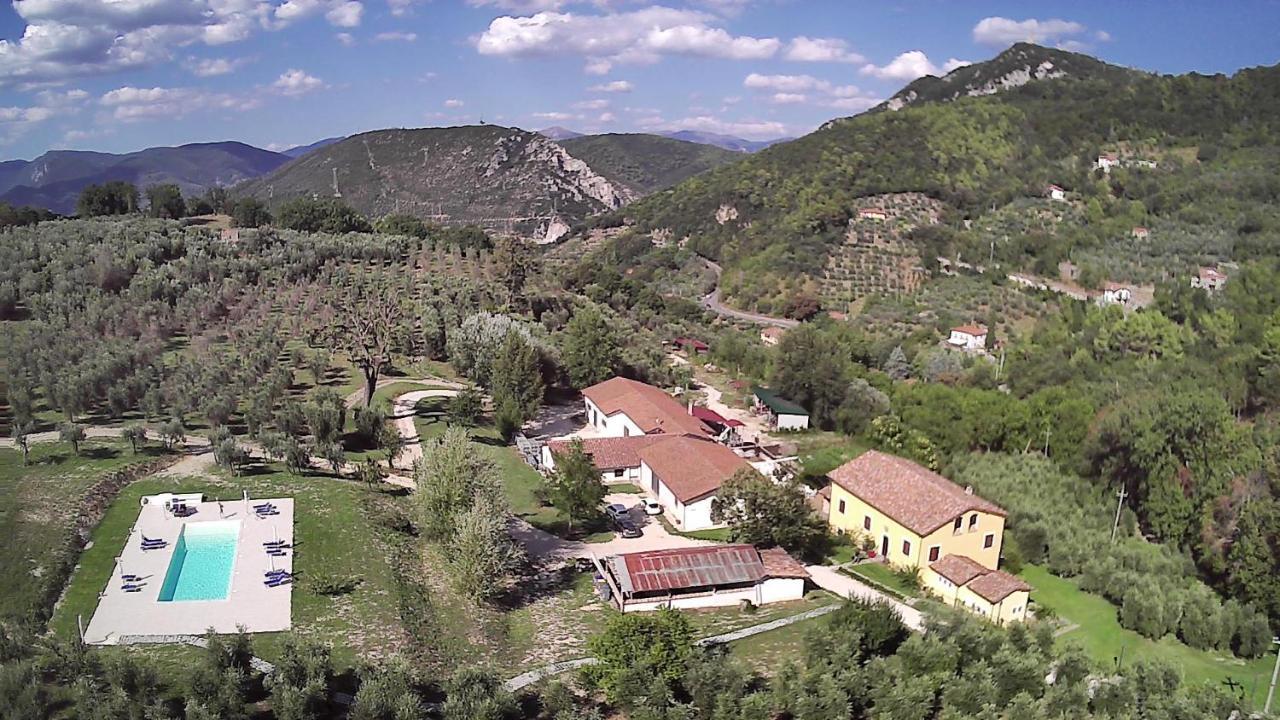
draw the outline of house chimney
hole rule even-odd
[[[690,415],[693,415],[694,402],[691,397],[688,402],[687,410]]]
[[[965,492],[968,496],[973,494],[973,488],[970,484],[965,487]]]

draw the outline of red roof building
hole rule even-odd
[[[673,344],[678,350],[682,350],[686,352],[692,352],[705,353],[709,350],[709,346],[705,343],[697,339],[685,337],[679,337],[674,340]]]
[[[687,412],[686,408],[661,389],[638,381],[620,377],[615,377],[587,388],[582,392],[588,403],[587,407],[589,422],[607,434],[623,435],[625,431],[614,432],[610,421],[620,414],[625,415],[629,425],[624,422],[619,426],[627,428],[634,426],[638,430],[637,434],[683,434],[710,435],[710,428]]]
[[[803,597],[804,585],[809,575],[802,565],[780,548],[757,550],[754,546],[739,544],[657,550],[611,556],[604,559],[602,568],[620,609],[624,611],[655,609],[659,607],[702,607],[735,604],[745,600],[757,605],[784,600],[797,600]]]

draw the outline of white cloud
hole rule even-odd
[[[126,86],[105,93],[99,100],[100,104],[110,109],[114,118],[123,121],[138,121],[169,117],[181,117],[197,112],[225,109],[244,109],[257,106],[258,102],[254,99],[242,98],[223,93],[210,93],[194,88],[139,88]]]
[[[0,40],[0,86],[62,82],[72,78],[117,73],[173,61],[177,49],[197,43],[213,46],[241,41],[262,30],[277,30],[316,15],[324,15],[330,24],[341,28],[359,26],[365,6],[358,0],[159,0],[13,0],[13,8],[25,26],[20,37]]]
[[[629,92],[633,89],[633,85],[629,81],[623,80],[617,80],[606,83],[594,85],[587,89],[592,92],[613,93],[625,93]]]
[[[769,97],[769,102],[776,105],[801,104],[808,102],[808,96],[801,93],[776,93]]]
[[[772,139],[797,134],[785,124],[777,121],[747,120],[726,120],[710,115],[697,115],[669,121],[657,115],[649,117],[640,118],[636,121],[638,125],[652,130],[669,131],[690,130],[732,135],[748,139]]]
[[[799,35],[790,42],[784,55],[785,60],[800,62],[829,62],[860,63],[865,62],[865,57],[849,49],[847,42],[837,38],[811,38]]]
[[[386,0],[392,16],[401,17],[411,14],[415,0]]]
[[[190,72],[199,77],[209,77],[230,74],[249,62],[249,58],[193,58],[188,58],[185,65]]]
[[[464,101],[457,99],[450,98],[445,100],[443,104],[445,108],[459,108],[464,106]]]
[[[604,74],[617,64],[656,63],[664,56],[675,55],[732,59],[764,59],[774,56],[782,45],[779,39],[732,35],[722,28],[713,26],[718,17],[701,11],[653,6],[630,11],[591,15],[546,11],[527,16],[503,16],[494,19],[485,31],[474,40],[477,51],[485,55],[516,57],[580,56],[586,59],[586,72],[593,74]]]
[[[334,36],[338,41],[341,44],[346,47],[350,47],[356,44],[356,40],[352,34],[344,32],[339,32]]]
[[[831,83],[808,75],[765,75],[751,72],[744,80],[743,84],[745,88],[793,92],[807,90],[829,88]]]
[[[561,121],[578,118],[579,116],[569,113],[561,112],[537,112],[532,114],[533,117],[544,120]]]
[[[325,15],[327,22],[336,27],[352,28],[358,27],[361,23],[364,8],[362,3],[356,0],[347,0],[332,7]]]
[[[572,104],[572,108],[579,110],[602,110],[609,107],[610,104],[608,100],[600,99],[576,102]]]
[[[597,121],[601,123],[610,123],[616,121],[616,116],[611,112],[605,112],[598,117]]]
[[[89,98],[89,93],[79,89],[74,89],[62,91],[47,89],[36,93],[34,105],[0,107],[0,144],[7,144],[13,142],[33,128],[52,118],[65,118],[77,113]]]
[[[584,67],[584,72],[591,75],[605,75],[609,73],[614,64],[608,60],[602,59],[589,59]]]
[[[325,87],[323,81],[299,69],[289,69],[278,77],[271,85],[272,90],[283,95],[293,97],[300,96]]]
[[[1112,37],[1107,31],[1103,30],[1099,30],[1094,33],[1095,39],[1100,42],[1107,42],[1111,41]]]
[[[385,42],[401,41],[406,42],[414,42],[417,38],[417,34],[412,32],[394,31],[379,33],[374,37],[374,41]]]
[[[844,110],[861,110],[876,105],[880,100],[853,85],[836,85],[826,80],[807,75],[766,75],[753,73],[744,78],[743,87],[759,91],[772,93],[765,98],[770,104],[781,105],[809,103]]]
[[[1078,22],[1055,19],[1044,20],[1030,19],[1019,21],[997,16],[983,18],[974,27],[972,31],[974,41],[980,44],[1001,47],[1018,42],[1029,42],[1042,44],[1058,42],[1068,37],[1081,34],[1086,31],[1086,26]]]
[[[532,13],[550,10],[557,10],[567,4],[567,0],[467,0],[467,4],[474,7],[495,7],[503,11],[521,13]]]
[[[917,50],[911,50],[900,54],[886,65],[880,67],[870,63],[863,66],[860,71],[863,75],[868,75],[887,80],[909,81],[927,75],[939,75],[943,73],[934,65],[923,51]]]
[[[957,59],[955,58],[950,58],[944,63],[943,68],[944,73],[949,73],[957,69],[971,65],[971,61]]]

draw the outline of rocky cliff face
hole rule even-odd
[[[556,143],[540,135],[513,128],[486,125],[443,128],[381,130],[354,136],[314,151],[269,175],[240,186],[238,193],[258,197],[274,207],[297,196],[339,196],[354,208],[374,218],[391,213],[407,213],[441,224],[478,224],[489,229],[542,238],[554,219],[567,222],[620,207],[633,197]]]

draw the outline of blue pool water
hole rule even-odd
[[[184,525],[175,546],[159,596],[159,601],[218,600],[228,597],[239,532],[239,521],[217,521],[219,522],[193,523]]]

